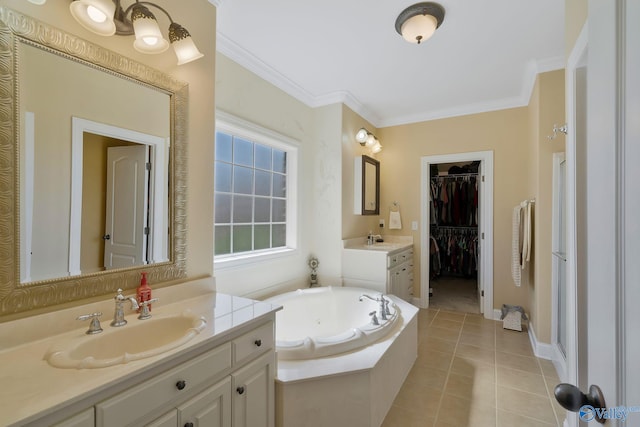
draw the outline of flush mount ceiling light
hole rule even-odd
[[[373,153],[377,153],[381,151],[382,147],[378,139],[370,132],[366,128],[361,128],[356,134],[355,138],[357,142],[359,142],[361,146],[365,147],[365,146],[371,149]]]
[[[430,38],[443,22],[445,14],[444,8],[440,4],[429,2],[422,2],[410,6],[401,12],[395,23],[395,29],[403,38],[409,42],[418,44]]]
[[[44,3],[47,1],[45,0],[28,0],[29,2],[39,5],[45,4]]]
[[[154,3],[145,1],[137,1],[124,9],[121,4],[121,0],[73,0],[70,5],[70,11],[73,17],[86,29],[96,34],[104,36],[119,35],[135,35],[134,48],[140,52],[150,54],[163,53],[171,44],[178,59],[178,66],[203,57],[195,45],[188,31],[180,25],[175,23],[167,11]],[[170,24],[168,31],[169,42],[163,37],[155,17],[148,7],[154,8],[164,13],[168,17]]]

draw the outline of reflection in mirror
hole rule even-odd
[[[167,94],[23,43],[19,43],[20,109],[25,118],[20,162],[21,200],[21,283],[98,272],[106,269],[138,266],[167,260],[166,245],[167,181],[170,100]],[[107,149],[111,145],[133,145],[139,143],[136,147]],[[48,78],[43,80],[41,70],[47,70]]]
[[[117,289],[132,289],[139,285],[140,271],[146,271],[152,283],[172,282],[186,277],[186,142],[188,85],[171,76],[0,5],[0,95],[0,188],[0,317],[89,298],[114,294]],[[129,162],[129,169],[142,172],[128,177],[144,185],[121,184],[119,170],[114,179],[107,176],[107,148],[138,147],[140,159]],[[108,223],[118,223],[121,216],[129,219],[121,241],[138,243],[135,255],[106,255],[104,237],[112,232]],[[124,197],[137,202],[109,208],[106,194],[122,192]],[[106,219],[110,209],[116,214],[111,222]],[[150,174],[145,172],[148,161],[152,163]],[[115,182],[115,189],[109,190],[108,181]]]
[[[379,215],[380,191],[379,185],[380,175],[380,165],[379,161],[365,155],[356,157],[354,165],[354,213],[360,215]]]

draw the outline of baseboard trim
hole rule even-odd
[[[529,322],[528,328],[530,341],[535,355],[540,358],[552,361],[555,359],[555,350],[551,344],[538,342],[533,325]]]

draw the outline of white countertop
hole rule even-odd
[[[370,245],[367,242],[367,237],[362,237],[343,240],[343,248],[349,250],[357,250],[376,251],[390,253],[407,249],[413,245],[413,236],[386,236],[382,235],[383,242],[377,242]]]
[[[64,406],[96,397],[113,385],[123,383],[123,387],[129,387],[133,384],[125,384],[127,378],[144,379],[161,371],[164,366],[182,358],[186,359],[215,347],[241,327],[256,324],[273,315],[281,307],[249,299],[213,292],[199,293],[184,299],[169,301],[162,298],[153,306],[152,316],[184,312],[185,308],[206,319],[207,323],[204,330],[184,345],[157,356],[105,368],[91,369],[61,369],[50,366],[43,356],[54,343],[84,335],[89,322],[75,322],[74,318],[93,307],[79,307],[13,321],[0,324],[0,380],[2,384],[0,391],[0,416],[2,425],[19,425],[54,412]],[[40,338],[35,337],[40,329],[49,330],[54,323],[57,316],[63,324],[69,324],[68,319],[72,319],[75,329]],[[108,328],[112,311],[105,311],[101,319],[104,329]],[[136,312],[125,316],[129,322],[139,322]],[[176,294],[176,288],[165,295]]]

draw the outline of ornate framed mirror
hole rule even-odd
[[[168,75],[8,8],[0,8],[0,316],[32,310],[112,293],[118,288],[136,288],[142,271],[146,271],[152,283],[168,282],[186,277],[186,136],[188,85]],[[121,171],[117,178],[98,171],[116,163],[105,158],[111,146],[135,148],[140,155],[132,170],[151,169],[145,174],[133,175],[133,181],[123,181]],[[108,225],[120,224],[119,236],[127,235],[137,244],[134,255],[105,249],[115,244],[114,232]],[[137,200],[134,204],[107,202],[110,193]],[[108,219],[109,212],[130,217],[131,223],[123,228],[120,220]],[[99,182],[116,183],[110,190]],[[101,139],[99,148],[92,140]]]

